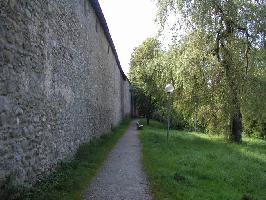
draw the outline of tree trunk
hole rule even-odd
[[[240,102],[238,96],[237,88],[237,83],[233,77],[232,78],[232,74],[235,73],[231,71],[230,76],[227,72],[227,78],[229,81],[230,99],[231,109],[230,107],[231,117],[231,134],[230,138],[233,142],[240,143],[242,139],[242,117],[240,109]]]
[[[234,116],[232,120],[232,140],[237,143],[240,143],[242,140],[242,118],[240,110],[239,110],[237,115]]]
[[[223,55],[222,64],[225,70],[225,75],[227,80],[230,98],[229,100],[231,117],[230,116],[231,124],[231,133],[230,138],[233,142],[240,143],[242,139],[242,117],[240,109],[240,103],[238,91],[239,87],[238,88],[239,83],[236,77],[238,72],[235,67],[234,64],[233,56],[234,50],[229,48],[231,47],[234,36],[234,30],[232,22],[228,20],[225,20],[225,32],[226,38],[221,42],[221,46],[223,50]],[[229,49],[224,46],[228,45]]]
[[[230,93],[230,99],[229,101],[231,106],[230,110],[231,114],[231,133],[230,138],[233,142],[240,143],[242,139],[242,117],[240,109],[240,101],[238,95],[238,83],[234,77],[235,73],[237,73],[233,70],[233,66],[230,61],[231,61],[229,54],[226,55],[228,56],[227,58],[229,57],[229,59],[223,63],[225,67],[226,75],[226,76],[228,83]]]
[[[227,67],[227,70],[231,72],[227,73],[227,77],[229,81],[230,99],[231,109],[230,107],[231,117],[231,139],[233,142],[240,143],[242,138],[242,117],[240,109],[240,101],[238,95],[238,91],[237,82],[234,78],[234,71],[230,71]]]
[[[150,117],[148,114],[146,117],[147,125],[149,125]]]

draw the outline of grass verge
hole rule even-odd
[[[148,175],[151,185],[153,194],[156,199],[165,200],[233,200],[266,200],[266,141],[255,139],[244,138],[244,141],[242,145],[226,143],[222,137],[204,135],[206,134],[191,133],[183,131],[171,131],[168,145],[166,141],[166,131],[163,125],[152,120],[150,126],[145,126],[141,132],[140,137],[143,147],[143,157],[144,167]]]
[[[100,138],[91,140],[91,141],[80,146],[73,160],[67,162],[63,162],[54,173],[50,175],[47,179],[41,182],[29,190],[23,189],[16,190],[8,199],[47,200],[78,200],[82,199],[84,192],[88,186],[91,180],[97,172],[100,167],[110,151],[117,142],[125,132],[128,129],[130,121],[126,121],[121,124],[116,128],[109,134],[104,135]]]

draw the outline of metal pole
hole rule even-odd
[[[170,97],[171,93],[169,91],[168,93],[168,120],[167,133],[167,144],[168,142],[169,136],[170,122]]]

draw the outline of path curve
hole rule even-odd
[[[136,121],[132,121],[130,127],[124,135],[118,142],[114,148],[109,155],[103,166],[99,172],[96,176],[92,181],[85,196],[85,200],[152,200],[149,189],[147,178],[143,170],[141,160],[141,145],[138,136],[138,132],[136,129]]]

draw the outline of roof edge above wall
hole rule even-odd
[[[101,25],[102,25],[105,35],[114,54],[115,58],[117,64],[121,74],[124,80],[128,80],[127,76],[125,74],[122,69],[118,56],[116,49],[111,36],[108,26],[101,8],[99,3],[98,0],[89,0],[89,1],[93,8],[99,20]]]

